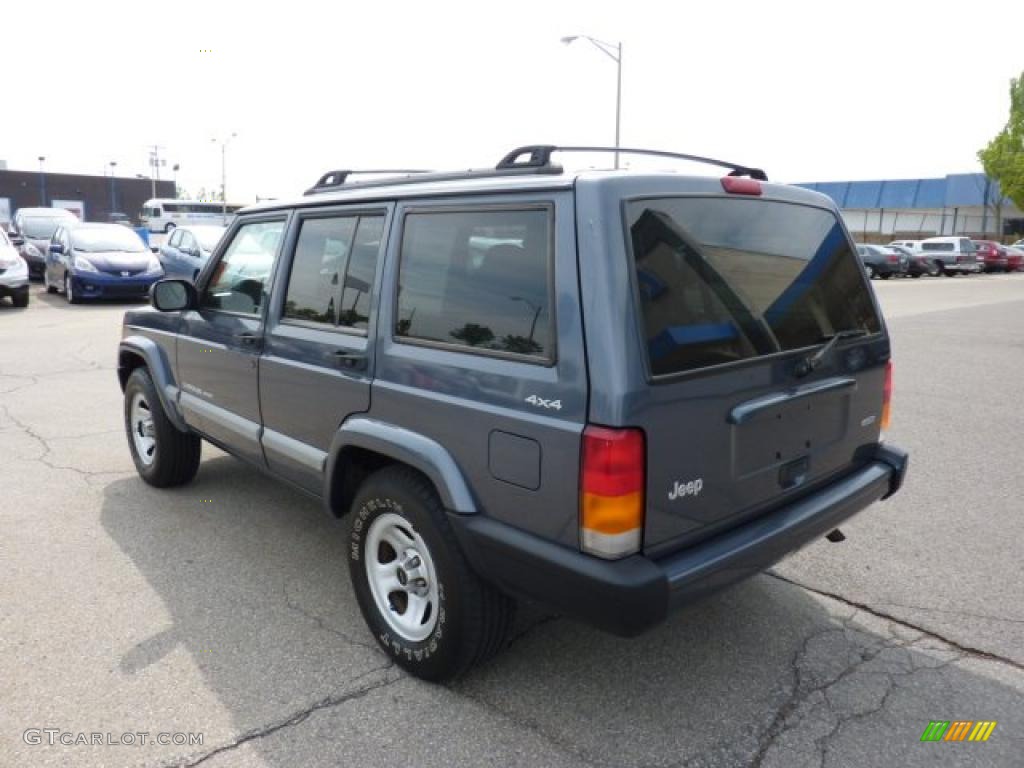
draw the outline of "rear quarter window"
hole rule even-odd
[[[545,208],[522,210],[493,210],[438,212],[411,212],[405,218],[400,260],[397,313],[394,330],[397,340],[447,345],[485,354],[508,354],[550,361],[554,359],[554,333],[551,281],[551,212]]]
[[[832,211],[776,201],[723,198],[661,198],[629,202],[626,213],[642,325],[651,372],[655,377],[770,355],[813,345],[839,331],[860,330],[875,334],[882,328],[859,263],[843,229]]]

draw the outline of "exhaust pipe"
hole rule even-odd
[[[832,543],[839,543],[846,540],[845,536],[838,528],[834,529],[825,536],[827,540]]]

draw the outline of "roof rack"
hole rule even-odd
[[[390,174],[406,174],[401,178],[391,178],[354,182],[360,188],[444,181],[464,180],[523,175],[559,175],[564,169],[551,161],[551,155],[556,152],[615,153],[636,154],[692,161],[730,169],[729,176],[748,176],[755,179],[766,181],[767,177],[764,170],[712,158],[656,150],[629,148],[540,145],[527,145],[513,150],[504,156],[494,168],[489,168],[451,172],[434,172],[410,169],[336,170],[325,173],[314,186],[304,192],[306,196],[333,191],[345,186],[349,177],[355,175]]]
[[[517,168],[542,168],[550,166],[552,153],[557,152],[590,153],[611,153],[634,154],[692,161],[730,169],[729,176],[746,176],[767,182],[767,175],[762,169],[707,157],[656,150],[635,148],[586,146],[527,145],[510,151],[499,163],[496,169]],[[527,160],[521,160],[525,155]]]
[[[336,170],[330,171],[321,176],[315,185],[305,192],[306,195],[331,189],[344,185],[349,176],[356,175],[397,174],[413,175],[430,173],[429,171],[418,169],[377,169],[355,170]]]

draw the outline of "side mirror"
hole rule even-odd
[[[166,279],[155,282],[150,290],[151,305],[161,311],[169,312],[195,308],[198,304],[198,294],[192,282],[180,279]]]
[[[54,254],[64,254],[64,247],[62,243],[52,242],[49,246],[49,251]]]

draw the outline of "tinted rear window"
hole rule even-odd
[[[932,243],[926,242],[921,245],[922,250],[929,251],[934,251],[951,252],[955,250],[955,245],[951,242],[938,242]]]
[[[627,215],[649,361],[653,375],[664,375],[812,346],[838,331],[861,330],[876,334],[881,328],[861,268],[836,217],[826,210],[773,201],[705,198],[661,198],[630,202]]]

